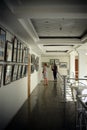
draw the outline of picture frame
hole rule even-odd
[[[36,71],[40,70],[39,69],[39,65],[37,63],[35,66]]]
[[[18,40],[17,49],[17,62],[20,62],[20,49],[21,45],[19,41]]]
[[[55,59],[50,59],[50,65],[53,65],[55,63]]]
[[[13,42],[13,51],[12,60],[13,62],[17,62],[17,47],[18,41],[16,37],[14,37]]]
[[[28,58],[29,52],[29,48],[25,47],[25,52],[24,63],[28,63]]]
[[[2,84],[2,78],[3,66],[4,65],[0,64],[0,88]]]
[[[5,53],[5,61],[10,62],[12,61],[12,52],[13,46],[12,42],[7,40],[6,42]]]
[[[31,68],[31,74],[34,73],[35,67],[32,63]]]
[[[0,61],[4,61],[5,59],[5,49],[6,37],[6,31],[1,28],[0,29]]]
[[[39,63],[39,57],[36,57],[35,62],[36,65],[40,64]]]
[[[4,83],[3,81],[4,85],[10,84],[9,83],[11,82],[12,72],[12,65],[8,64],[7,64],[3,67],[5,67],[4,70]]]
[[[55,59],[55,64],[58,65],[59,65],[59,59]]]
[[[27,76],[28,70],[28,65],[25,65],[24,68],[24,77]]]
[[[18,80],[17,79],[17,75],[18,69],[18,65],[13,65],[12,70],[12,81]]]
[[[22,65],[18,65],[18,70],[17,75],[17,79],[20,79],[22,76]]]
[[[34,64],[35,64],[35,55],[33,54],[31,54],[31,63]]]
[[[59,67],[62,68],[67,68],[67,62],[60,62]]]

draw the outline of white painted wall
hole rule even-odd
[[[19,80],[13,82],[5,86],[2,86],[0,89],[0,130],[3,130],[6,126],[8,123],[17,112],[23,104],[27,98],[27,92],[28,94],[27,89],[28,89],[27,86],[27,77],[23,78]]]
[[[84,54],[87,53],[83,50],[80,50],[79,53],[79,78],[85,78],[83,77],[87,75],[87,55]]]
[[[70,75],[69,73],[70,77],[71,78],[75,78],[75,52],[74,51],[70,53]]]

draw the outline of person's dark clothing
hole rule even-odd
[[[55,64],[52,69],[54,78],[54,80],[57,80],[57,70],[58,72],[57,68],[56,64]]]

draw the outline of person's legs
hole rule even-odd
[[[57,80],[57,74],[58,73],[54,72],[54,80]]]

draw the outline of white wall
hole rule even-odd
[[[79,78],[84,78],[84,76],[87,76],[87,56],[85,51],[83,50],[79,50]]]
[[[70,77],[71,78],[75,78],[75,52],[74,51],[70,53],[70,75],[69,73]]]
[[[47,57],[43,56],[41,58],[41,62],[50,62],[50,59],[59,59],[59,63],[62,62],[66,62],[67,64],[67,68],[61,68],[59,67],[61,66],[57,65],[59,73],[62,75],[67,75],[67,71],[69,70],[69,55],[60,55],[56,56],[45,56]],[[48,80],[53,80],[53,74],[51,69],[51,65],[48,69]]]
[[[23,104],[27,98],[27,92],[28,94],[27,89],[28,89],[27,86],[27,77],[23,78],[19,80],[13,82],[5,86],[2,86],[0,89],[0,130],[4,129],[4,128],[16,113],[20,108]]]

